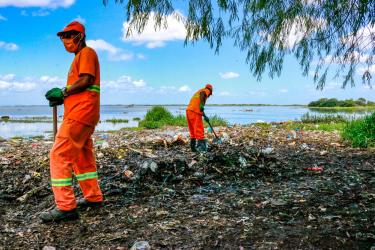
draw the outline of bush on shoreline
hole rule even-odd
[[[375,102],[370,101],[365,99],[366,98],[360,98],[356,100],[351,99],[343,100],[339,100],[335,98],[329,98],[331,99],[325,98],[321,98],[321,99],[309,103],[307,107],[370,107],[375,106]]]
[[[167,125],[172,126],[187,126],[186,116],[182,115],[177,115],[175,116],[164,107],[162,106],[154,106],[147,112],[145,118],[139,122],[139,127],[150,129],[160,128]],[[212,126],[227,126],[228,124],[226,120],[215,115],[216,116],[210,117],[210,121]],[[208,125],[204,122],[205,126]]]
[[[375,111],[372,115],[359,119],[348,122],[344,127],[342,134],[342,139],[349,141],[352,145],[354,147],[366,148],[371,147],[375,147]]]

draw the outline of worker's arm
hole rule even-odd
[[[85,91],[89,86],[94,84],[94,78],[92,75],[88,74],[82,74],[77,81],[76,81],[71,85],[67,88],[66,92],[67,96],[68,96]]]
[[[200,111],[203,112],[204,110],[204,108],[206,100],[206,94],[203,90],[201,93],[200,91]]]

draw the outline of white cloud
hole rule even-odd
[[[300,16],[295,18],[295,19],[285,23],[281,33],[276,37],[271,37],[268,33],[260,34],[269,41],[274,40],[279,43],[280,46],[284,48],[292,48],[296,45],[305,37],[310,35],[314,32],[319,28],[325,27],[327,23],[325,19],[314,19],[311,17],[300,17]]]
[[[44,76],[41,76],[39,80],[43,83],[53,84],[58,85],[64,85],[65,81],[65,80],[55,76],[54,77],[50,76],[46,76],[48,75]]]
[[[0,80],[0,90],[2,90],[9,89],[11,85],[9,82]]]
[[[133,85],[137,87],[145,87],[146,85],[146,84],[143,79],[139,79],[141,80],[137,80],[133,81]]]
[[[357,69],[357,74],[363,75],[367,70],[368,70],[370,74],[375,74],[375,64],[367,68],[368,67],[361,67]]]
[[[76,0],[1,0],[0,3],[0,7],[10,7],[8,6],[17,7],[36,7],[53,8],[57,8],[62,7],[66,8],[69,7],[74,4]]]
[[[191,90],[191,89],[188,85],[184,85],[182,86],[177,90],[180,92],[190,92]]]
[[[14,43],[8,43],[1,41],[0,42],[0,49],[3,49],[9,51],[14,51],[18,50],[19,46]]]
[[[130,60],[134,57],[132,53],[125,52],[120,48],[118,48],[107,42],[101,39],[97,39],[99,40],[89,40],[87,41],[87,45],[98,51],[103,51],[108,52],[108,60],[113,61],[125,61]]]
[[[85,19],[79,15],[74,19],[73,20],[73,21],[77,21],[81,23],[82,24],[86,24],[86,19]]]
[[[8,74],[6,75],[0,75],[0,80],[7,81],[11,81],[15,78],[15,74]]]
[[[223,73],[219,73],[220,77],[224,79],[230,79],[239,77],[239,74],[235,72],[227,72]]]
[[[361,28],[357,31],[356,35],[351,34],[351,35],[344,37],[341,38],[341,43],[345,43],[349,46],[354,43],[354,44],[358,44],[358,47],[363,50],[371,50],[371,48],[373,48],[375,43],[374,39],[375,31],[375,24],[371,24],[369,23],[368,25]]]
[[[16,78],[14,74],[9,74],[5,75],[0,75],[0,89],[3,93],[8,91],[13,92],[24,92],[36,89],[37,85],[35,82],[31,81],[30,80],[29,78],[25,78],[21,80],[16,80]]]
[[[147,23],[144,28],[143,32],[140,34],[133,30],[129,37],[126,37],[129,27],[129,22],[123,22],[123,33],[122,40],[125,42],[130,42],[134,44],[139,45],[146,44],[146,47],[150,48],[154,48],[161,47],[165,46],[168,41],[184,40],[186,36],[187,32],[183,20],[185,19],[180,12],[176,12],[172,14],[165,17],[167,28],[163,27],[155,31],[155,23],[154,19],[156,14],[152,12]]]
[[[231,93],[227,91],[223,91],[219,93],[219,96],[230,96],[231,94]]]
[[[280,89],[279,92],[283,93],[287,93],[288,91],[288,89]]]
[[[7,21],[7,18],[3,16],[0,14],[0,21]]]
[[[137,53],[137,58],[139,59],[143,59],[142,60],[147,58],[142,54],[140,52],[138,55]]]
[[[147,86],[146,82],[142,79],[136,80],[132,79],[132,77],[124,75],[115,80],[103,81],[102,84],[103,89],[122,90],[128,91],[132,91],[138,89],[146,88]]]

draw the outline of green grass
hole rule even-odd
[[[106,120],[105,121],[105,122],[117,124],[115,123],[127,123],[130,121],[127,119],[108,119]]]
[[[345,122],[341,122],[331,123],[333,122],[327,123],[312,123],[294,122],[290,122],[292,123],[287,123],[283,125],[284,128],[292,130],[300,129],[308,131],[325,131],[329,132],[338,131],[342,131],[346,123]]]
[[[339,112],[348,113],[359,113],[370,112],[375,110],[375,106],[357,106],[353,107],[309,107],[308,106],[309,110],[322,113],[335,113]]]
[[[346,140],[351,143],[353,147],[358,147],[362,148],[375,147],[375,111],[373,114],[360,119],[354,120],[346,124],[342,132],[342,138]]]
[[[40,140],[44,139],[44,136],[42,135],[35,135],[37,136],[32,136],[31,138],[36,140]]]
[[[139,127],[150,129],[160,128],[167,125],[172,126],[183,126],[187,127],[187,123],[186,116],[180,115],[175,116],[170,113],[165,107],[161,106],[154,106],[147,112],[145,118],[139,122]],[[210,117],[211,126],[226,126],[228,125],[227,121],[217,116]],[[205,126],[208,126],[208,124],[204,123]]]
[[[42,116],[38,117],[33,117],[15,118],[13,119],[9,117],[2,117],[0,120],[0,121],[12,123],[52,123],[53,121],[52,117]]]
[[[347,117],[340,115],[325,115],[321,116],[317,115],[310,115],[310,113],[306,113],[301,117],[301,121],[304,123],[315,123],[313,124],[320,123],[338,123],[347,122],[349,119]]]

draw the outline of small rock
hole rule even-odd
[[[103,158],[104,156],[105,155],[101,152],[100,151],[97,155],[97,158]]]

